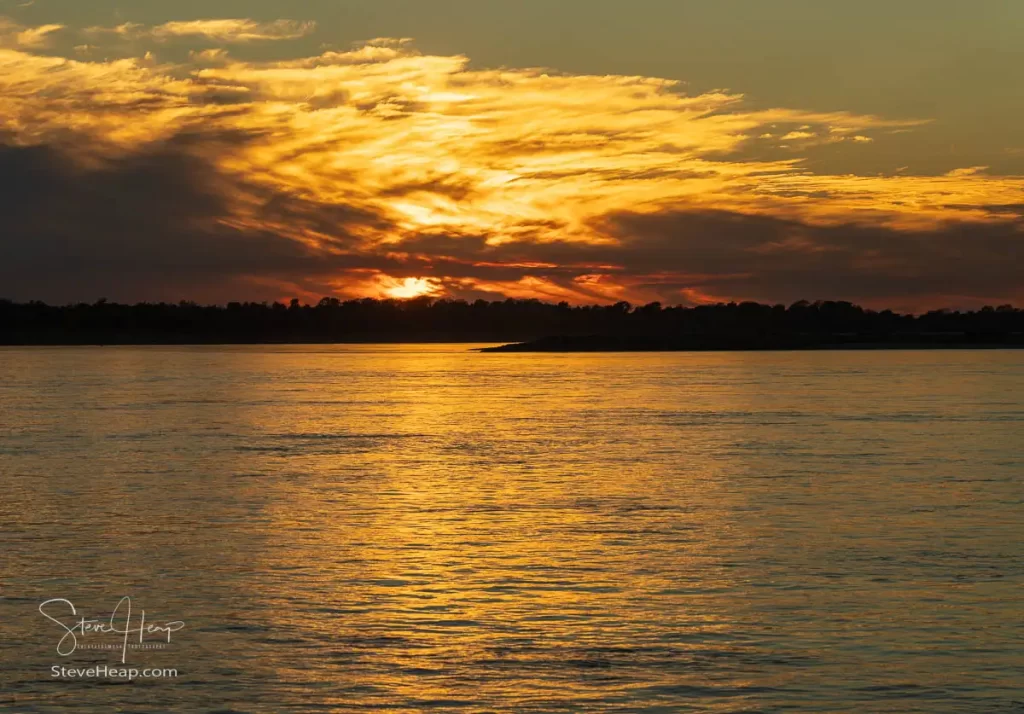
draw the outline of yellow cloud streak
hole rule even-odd
[[[199,36],[222,42],[240,42],[298,39],[307,35],[315,29],[315,23],[311,22],[302,23],[289,20],[279,20],[268,23],[259,23],[251,20],[239,19],[220,19],[170,22],[153,28],[152,35],[157,38],[189,36]]]
[[[85,30],[85,34],[92,36],[112,35],[127,39],[164,41],[176,38],[197,37],[220,43],[241,43],[298,39],[309,35],[315,28],[315,22],[299,22],[291,20],[279,20],[265,23],[261,23],[248,19],[203,19],[187,21],[172,21],[152,28],[136,23],[126,23],[111,27],[92,27]]]

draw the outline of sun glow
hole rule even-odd
[[[387,280],[394,283],[382,290],[384,296],[397,299],[408,299],[441,293],[444,289],[439,280],[427,278],[407,278],[399,280],[392,278]]]

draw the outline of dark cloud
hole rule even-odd
[[[684,212],[655,215],[617,215],[608,219],[608,229],[623,238],[627,269],[640,273],[667,269],[708,276],[691,286],[716,294],[748,299],[793,300],[805,297],[820,299],[854,299],[876,303],[888,300],[902,302],[946,296],[984,300],[1020,294],[1023,288],[1018,267],[1024,257],[1024,223],[958,223],[927,231],[913,231],[861,225],[815,226],[774,217],[741,215],[717,211],[705,213]]]
[[[179,137],[141,152],[93,165],[83,163],[68,152],[52,146],[0,146],[0,295],[13,299],[87,300],[102,296],[123,300],[256,297],[251,279],[301,281],[329,277],[331,271],[354,267],[378,267],[382,259],[351,252],[357,242],[346,234],[349,225],[381,225],[381,219],[370,212],[342,205],[310,206],[299,197],[242,184],[221,173],[195,152],[195,137]],[[262,222],[271,219],[277,224],[321,230],[329,228],[336,241],[328,251],[311,249],[302,243],[263,229],[238,227],[223,219],[232,215],[231,199],[243,191],[255,206]],[[279,290],[261,296],[279,297]]]
[[[920,305],[945,300],[967,304],[1004,301],[1024,293],[1019,267],[1024,261],[1024,223],[959,223],[928,231],[910,231],[860,225],[816,226],[784,219],[719,211],[684,211],[655,214],[621,213],[606,216],[597,228],[617,240],[617,244],[601,245],[562,241],[542,244],[519,242],[490,246],[484,236],[447,239],[434,235],[407,240],[403,248],[435,255],[443,253],[459,264],[436,266],[446,274],[506,282],[527,275],[544,278],[567,287],[578,287],[573,278],[590,273],[605,273],[635,289],[659,293],[666,302],[681,302],[685,290],[725,298],[790,302],[800,299],[851,299],[873,304]],[[517,267],[530,262],[555,264],[560,267]]]
[[[364,278],[379,270],[395,277],[438,277],[456,295],[467,298],[500,296],[499,284],[531,278],[601,300],[601,285],[578,280],[582,275],[606,275],[629,290],[672,303],[685,302],[688,295],[789,302],[798,299],[846,299],[894,307],[1007,301],[1024,295],[1019,269],[1024,260],[1024,222],[950,224],[927,232],[856,225],[816,226],[782,218],[717,211],[668,211],[656,214],[612,213],[595,222],[594,230],[612,240],[605,244],[562,241],[488,243],[489,235],[413,234],[399,244],[375,248],[357,237],[359,229],[392,230],[386,216],[346,204],[325,204],[226,175],[205,158],[215,144],[238,145],[248,138],[232,133],[221,136],[184,134],[141,151],[96,163],[73,158],[80,154],[52,145],[22,146],[0,143],[0,296],[21,300],[74,301],[107,297],[118,300],[179,300],[276,299],[293,289],[313,294],[331,294],[346,275]],[[439,179],[438,184],[403,186],[404,190],[435,190],[456,198],[463,186]],[[291,238],[303,231],[327,237],[317,249]],[[231,220],[240,195],[253,220]],[[1000,206],[1012,215],[1017,206]]]
[[[956,210],[981,210],[996,215],[1012,215],[1024,218],[1024,202],[1020,203],[1006,204],[987,204],[973,205],[953,204],[946,207]]]

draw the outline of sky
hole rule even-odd
[[[148,0],[0,0],[0,298],[54,302],[271,300],[370,297],[536,298],[577,303],[691,304],[736,300],[844,299],[872,307],[916,311],[1024,302],[1024,121],[1024,4],[1016,0],[899,0],[829,3],[806,0],[515,0]]]

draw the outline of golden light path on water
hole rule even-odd
[[[72,698],[78,711],[228,709],[238,711],[739,711],[743,710],[997,712],[1015,699],[1020,666],[1021,478],[1022,363],[1014,351],[595,355],[483,355],[445,346],[44,349],[6,350],[0,365],[0,395],[5,406],[3,620],[6,645],[0,653],[0,703],[30,712]],[[141,665],[180,668],[180,680],[117,686],[72,686],[47,679],[58,632],[35,611],[42,599],[67,596],[85,613],[107,613],[126,593],[153,620],[185,620],[169,649],[136,654]],[[106,654],[82,652],[74,662],[103,662]]]

